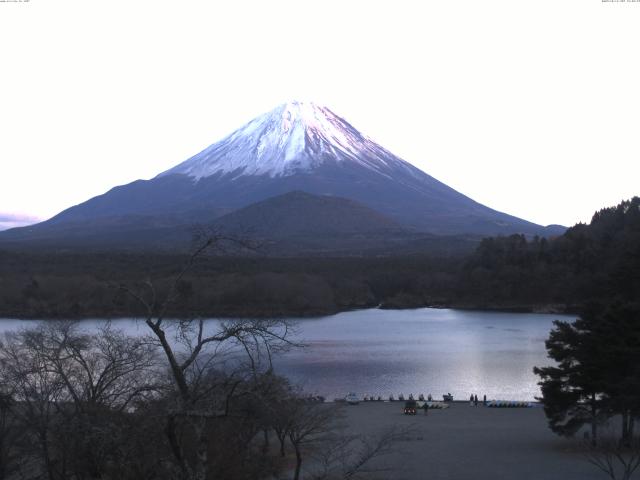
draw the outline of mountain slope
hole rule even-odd
[[[189,159],[149,180],[139,180],[110,191],[64,211],[47,221],[20,231],[13,230],[0,235],[0,239],[19,238],[27,243],[30,238],[45,238],[61,240],[86,223],[110,237],[123,233],[122,225],[134,226],[141,217],[153,238],[153,225],[159,224],[166,228],[182,229],[193,223],[208,223],[221,216],[257,202],[293,191],[301,191],[315,195],[340,197],[356,201],[410,230],[442,235],[491,235],[517,233],[545,235],[560,234],[564,228],[548,228],[493,210],[472,200],[397,157],[357,131],[354,127],[327,108],[310,103],[291,102],[261,116]],[[134,234],[129,240],[137,241]]]

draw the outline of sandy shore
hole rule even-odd
[[[479,407],[470,407],[468,403],[454,403],[446,410],[430,410],[426,417],[421,411],[415,416],[402,415],[403,402],[365,402],[355,406],[346,406],[344,410],[346,422],[350,433],[369,434],[379,432],[394,425],[414,427],[414,431],[396,444],[401,451],[385,458],[384,463],[398,468],[393,475],[387,473],[369,478],[417,479],[494,480],[510,479],[527,480],[594,480],[607,478],[586,461],[578,449],[580,442],[563,439],[553,434],[548,428],[542,407],[503,409]]]

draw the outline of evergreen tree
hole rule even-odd
[[[591,304],[577,321],[572,323],[557,321],[546,343],[549,357],[557,362],[557,366],[534,368],[534,372],[541,377],[542,402],[551,428],[555,433],[568,436],[575,434],[584,424],[590,424],[592,443],[596,443],[597,425],[615,414],[622,417],[622,441],[628,443],[633,436],[634,420],[640,416],[640,310],[637,305],[617,303],[606,307]]]
[[[541,377],[540,385],[542,393],[540,400],[543,405],[551,430],[560,435],[571,436],[586,424],[591,425],[591,439],[595,444],[597,436],[597,426],[606,411],[607,400],[604,394],[604,387],[606,372],[602,371],[598,361],[598,342],[590,334],[590,324],[583,319],[578,319],[573,323],[558,321],[554,322],[555,327],[546,343],[549,357],[558,362],[556,367],[535,367],[533,372]]]
[[[623,443],[629,445],[633,436],[635,419],[640,417],[640,308],[637,304],[625,303],[615,303],[605,310],[596,313],[591,321],[594,325],[593,335],[601,342],[599,361],[607,372],[607,377],[604,386],[605,393],[610,400],[610,409],[612,413],[620,415],[622,422],[621,434]]]

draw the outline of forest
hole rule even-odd
[[[168,314],[237,317],[315,316],[353,309],[379,306],[383,308],[449,307],[498,310],[576,312],[589,301],[637,298],[640,288],[640,198],[635,198],[596,212],[589,224],[577,224],[560,236],[550,239],[517,235],[483,239],[472,252],[435,255],[427,251],[411,255],[276,258],[253,252],[249,254],[207,255],[180,281],[181,299],[172,306]],[[139,305],[122,295],[118,288],[120,284],[141,285],[151,280],[161,293],[188,259],[188,255],[99,252],[87,253],[59,252],[0,251],[0,315],[4,317],[43,318],[123,317],[141,313]]]

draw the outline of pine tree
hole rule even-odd
[[[552,431],[561,435],[571,436],[586,424],[590,424],[592,442],[595,446],[597,435],[597,425],[615,414],[622,417],[622,441],[628,443],[633,438],[634,420],[640,416],[640,310],[637,305],[617,303],[606,307],[591,304],[574,323],[556,321],[546,345],[549,356],[558,363],[553,367],[534,368],[534,373],[540,376],[541,398]]]
[[[591,439],[594,444],[597,438],[597,426],[607,410],[607,399],[604,393],[604,387],[606,372],[602,371],[601,366],[598,361],[598,342],[590,334],[590,325],[581,318],[572,323],[560,321],[554,321],[555,328],[546,342],[549,357],[557,362],[557,367],[534,367],[534,372],[541,377],[540,385],[542,393],[540,400],[543,405],[551,430],[560,435],[572,436],[586,424],[591,425]]]

